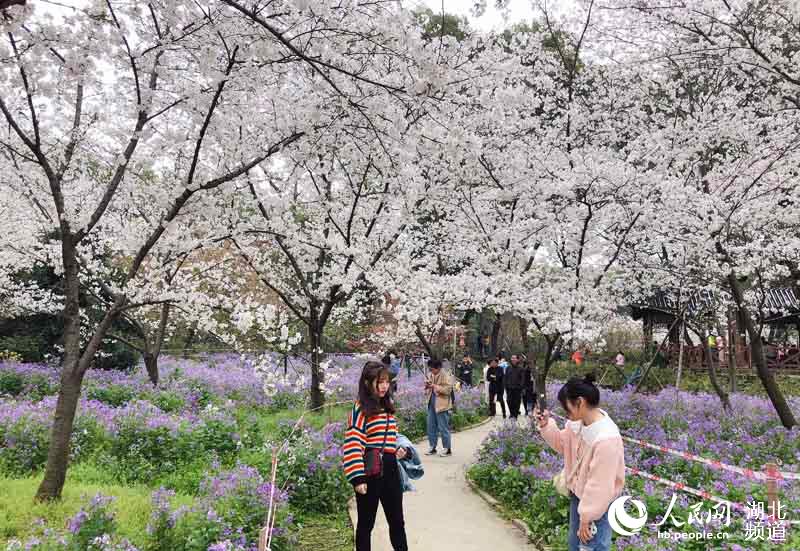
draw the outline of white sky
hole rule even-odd
[[[531,21],[534,17],[535,11],[530,0],[511,0],[509,4],[508,22],[504,22],[504,14],[493,7],[494,1],[488,0],[486,12],[482,17],[475,19],[470,13],[470,9],[473,4],[473,0],[405,0],[409,7],[416,5],[426,6],[438,13],[442,11],[442,1],[444,1],[444,8],[446,12],[467,17],[472,28],[483,30],[502,30],[514,23],[521,21]],[[561,2],[555,1],[554,4],[564,3],[569,4],[571,0],[561,0]]]

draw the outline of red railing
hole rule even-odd
[[[800,370],[800,350],[796,346],[764,345],[768,368],[779,370]],[[704,347],[699,346],[684,346],[684,366],[689,369],[707,369],[707,359]],[[752,365],[749,347],[740,344],[736,348],[736,367],[750,369]],[[674,367],[678,365],[679,345],[673,343],[667,347],[666,355],[669,365]],[[715,352],[718,356],[719,366],[726,367],[728,360],[727,351],[721,349]]]

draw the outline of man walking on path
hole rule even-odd
[[[523,392],[525,384],[525,370],[520,360],[519,355],[515,354],[511,356],[511,363],[506,372],[504,379],[506,394],[509,407],[509,414],[510,418],[516,420],[519,415]]]
[[[430,370],[430,375],[426,378],[425,393],[428,405],[427,424],[427,432],[430,449],[425,455],[436,455],[438,439],[441,434],[442,441],[442,451],[440,455],[443,457],[452,455],[451,446],[451,438],[449,426],[450,411],[452,408],[451,393],[453,386],[449,374],[442,370],[442,362],[438,359],[431,359],[428,363]]]

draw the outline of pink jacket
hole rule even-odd
[[[625,474],[624,447],[618,428],[605,411],[600,410],[605,418],[585,427],[581,422],[568,422],[564,429],[559,430],[555,421],[551,418],[545,428],[540,429],[541,435],[552,448],[564,456],[565,466],[565,476],[570,477],[580,456],[582,458],[577,473],[567,481],[567,486],[579,499],[578,514],[582,520],[594,521],[600,518],[608,509],[613,500],[620,495],[624,486]]]

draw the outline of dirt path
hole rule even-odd
[[[483,440],[495,426],[497,420],[466,431],[453,434],[453,456],[448,458],[422,456],[426,475],[420,480],[415,482],[416,492],[406,493],[404,497],[406,528],[410,551],[531,551],[536,548],[528,543],[524,535],[509,522],[499,516],[483,499],[473,492],[465,479],[465,470],[474,460],[474,455]],[[372,538],[372,551],[393,551],[389,542],[388,527],[380,509]],[[422,453],[427,450],[427,442],[419,443],[417,449]],[[351,518],[355,519],[355,512],[351,506]]]

